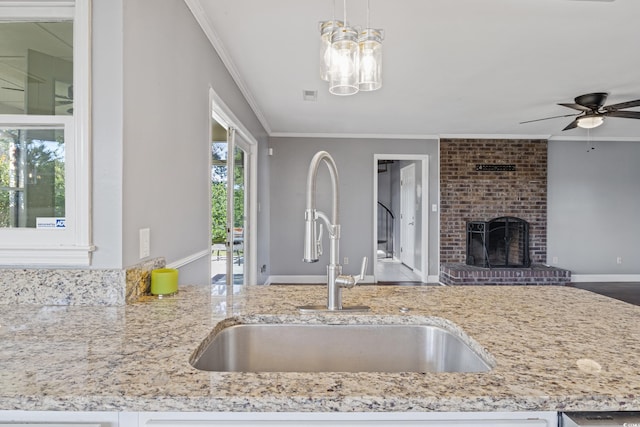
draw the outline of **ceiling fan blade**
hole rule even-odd
[[[636,100],[630,101],[614,104],[603,107],[606,111],[615,111],[623,109],[635,107],[640,106],[640,99]]]
[[[633,119],[640,119],[640,112],[638,111],[608,111],[602,114],[602,115],[610,117],[628,118]]]
[[[578,120],[577,118],[573,121],[567,126],[563,129],[563,131],[573,129],[577,127],[578,125]]]
[[[557,105],[563,106],[566,107],[585,112],[589,112],[593,111],[589,108],[575,103],[558,103]]]
[[[4,86],[0,88],[2,88],[2,89],[15,91],[19,91],[24,92],[24,89],[19,88],[5,87]]]
[[[527,121],[520,122],[520,124],[530,123],[535,122],[552,119],[559,118],[569,117],[573,117],[578,115],[582,113],[577,113],[575,114],[571,114],[555,116],[538,119],[531,120]]]

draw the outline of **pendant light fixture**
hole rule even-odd
[[[337,29],[344,26],[343,21],[339,21],[332,19],[333,20],[320,22],[321,43],[320,54],[320,76],[323,80],[328,82],[330,80],[331,64],[331,34]]]
[[[367,28],[361,34],[359,41],[359,89],[363,91],[372,91],[381,88],[382,84],[382,30]]]
[[[339,28],[332,33],[331,42],[331,67],[329,85],[329,92],[335,95],[353,95],[359,91],[359,62],[358,39],[358,32],[353,28],[346,25]]]
[[[329,82],[329,92],[336,95],[352,95],[360,91],[371,91],[379,89],[382,85],[382,42],[384,35],[383,30],[369,28],[369,0],[367,0],[367,28],[361,31],[354,27],[349,26],[347,19],[347,13],[346,0],[343,0],[344,8],[344,21],[333,20],[320,22],[321,43],[320,56],[320,75],[322,79]]]
[[[369,0],[367,0],[366,23],[367,27],[360,33],[359,42],[359,89],[363,91],[371,91],[379,89],[382,85],[382,41],[384,37],[383,30],[370,28],[370,9]]]

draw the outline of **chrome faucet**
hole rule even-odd
[[[367,265],[367,257],[363,258],[359,276],[342,275],[342,267],[339,263],[339,250],[340,228],[338,221],[339,195],[338,186],[338,173],[336,165],[330,154],[325,151],[320,151],[313,156],[308,170],[306,194],[305,227],[304,254],[303,261],[310,263],[317,262],[323,251],[322,244],[322,222],[318,227],[317,220],[321,219],[325,224],[330,238],[330,259],[327,268],[327,306],[303,306],[298,308],[302,311],[367,311],[370,307],[362,306],[354,306],[342,307],[342,288],[351,288],[364,278]],[[329,170],[332,186],[332,214],[330,219],[324,212],[316,210],[315,204],[316,198],[316,190],[317,172],[321,162],[325,163]]]

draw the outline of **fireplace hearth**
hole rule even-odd
[[[485,268],[528,268],[531,264],[529,253],[529,225],[527,221],[516,217],[505,216],[486,221],[467,221],[467,242],[466,265]]]

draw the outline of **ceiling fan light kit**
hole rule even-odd
[[[346,0],[344,0],[344,21],[333,20],[320,22],[321,45],[320,50],[320,78],[329,82],[329,93],[336,95],[352,95],[362,91],[372,91],[382,88],[382,41],[384,37],[384,30],[369,28],[369,1],[367,1],[367,28],[363,30],[348,25],[346,17]]]
[[[585,116],[577,119],[577,126],[586,129],[590,129],[595,128],[603,124],[604,120],[603,116]]]

